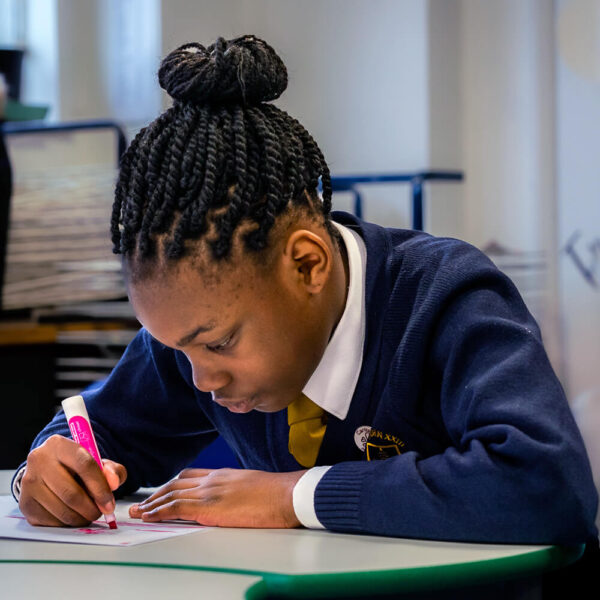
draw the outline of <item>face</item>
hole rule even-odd
[[[295,263],[293,256],[282,252],[267,273],[248,258],[239,262],[237,267],[227,266],[221,269],[218,278],[207,278],[190,259],[183,259],[163,275],[129,285],[129,296],[138,319],[154,338],[163,344],[183,352],[191,365],[194,384],[199,390],[211,393],[214,401],[234,412],[247,412],[253,410],[272,412],[283,409],[298,397],[322,356],[334,324],[323,287],[313,288],[304,264]]]

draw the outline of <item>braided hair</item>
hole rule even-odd
[[[188,43],[171,52],[162,62],[158,75],[160,84],[174,100],[174,104],[135,137],[122,158],[111,219],[111,233],[114,252],[143,262],[157,256],[157,251],[172,261],[185,256],[193,246],[185,242],[205,238],[216,261],[230,257],[234,234],[240,229],[245,249],[258,252],[269,246],[269,234],[280,214],[302,206],[321,218],[330,232],[331,186],[329,170],[322,153],[312,137],[297,120],[268,102],[279,97],[287,85],[287,70],[281,59],[267,43],[249,34],[229,41],[221,38],[207,48],[197,43]],[[316,192],[320,181],[322,185],[322,201]]]

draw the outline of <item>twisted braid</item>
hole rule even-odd
[[[111,233],[114,252],[144,260],[155,255],[159,237],[165,257],[180,259],[192,246],[188,242],[206,237],[214,260],[229,257],[235,233],[245,224],[243,242],[248,250],[259,251],[269,246],[269,235],[279,215],[294,206],[308,206],[328,223],[331,206],[331,185],[328,167],[315,141],[296,119],[267,102],[279,96],[287,84],[287,71],[271,47],[251,35],[227,42],[221,38],[207,49],[199,44],[186,44],[166,57],[159,72],[160,82],[175,99],[175,104],[136,136],[122,159],[111,219]],[[319,200],[317,191],[321,180],[324,200]]]

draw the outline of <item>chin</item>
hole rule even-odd
[[[289,401],[270,402],[266,401],[267,402],[261,402],[256,405],[255,408],[258,412],[267,413],[274,413],[279,412],[286,409],[290,403]]]
[[[257,412],[266,413],[275,413],[287,408],[287,405],[286,405],[282,407],[276,406],[277,407],[270,406],[258,405],[253,409],[257,411]]]

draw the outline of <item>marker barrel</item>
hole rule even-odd
[[[83,397],[80,394],[66,399],[62,401],[62,406],[74,441],[78,443],[89,452],[103,471],[103,464],[99,452]],[[114,513],[104,515],[106,521],[111,529],[117,529]]]

